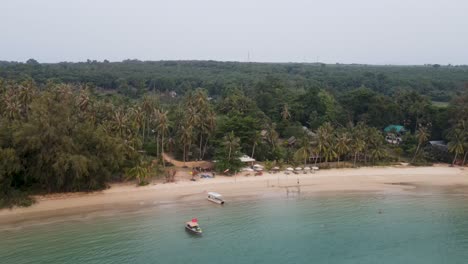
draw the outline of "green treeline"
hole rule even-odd
[[[390,95],[401,89],[413,91],[428,96],[429,100],[446,102],[463,89],[468,81],[468,66],[444,66],[438,65],[412,66],[385,66],[332,64],[270,63],[249,63],[205,61],[148,61],[128,60],[121,62],[100,62],[88,60],[87,62],[75,63],[64,62],[51,64],[41,63],[31,59],[26,63],[10,62],[0,62],[0,77],[5,79],[22,80],[32,78],[39,84],[44,84],[49,81],[60,83],[75,83],[86,84],[112,91],[116,91],[129,96],[141,96],[146,90],[167,91],[175,91],[179,93],[184,93],[188,90],[202,87],[206,89],[213,98],[222,94],[224,90],[234,87],[242,88],[249,95],[254,91],[258,82],[272,77],[282,80],[291,91],[301,91],[313,85],[317,85],[332,93],[337,94],[363,86],[381,94]]]
[[[322,166],[352,166],[393,162],[402,160],[416,164],[436,161],[455,162],[465,160],[468,152],[468,92],[465,86],[467,67],[415,67],[342,65],[262,64],[207,62],[150,62],[128,61],[120,63],[102,62],[43,64],[31,60],[26,63],[0,63],[0,111],[0,207],[30,204],[29,194],[55,192],[88,191],[103,189],[112,181],[135,179],[144,185],[149,177],[167,174],[166,165],[160,155],[164,152],[184,161],[208,159],[216,160],[216,170],[234,172],[242,167],[239,156],[246,154],[266,163],[267,167],[316,163]],[[408,131],[399,145],[387,144],[383,128],[392,124],[403,125]],[[448,144],[448,153],[441,155],[427,148],[427,140],[445,140]],[[432,103],[434,99],[449,102],[447,106]]]

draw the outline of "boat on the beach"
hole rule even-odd
[[[212,202],[219,204],[224,204],[224,200],[221,194],[214,192],[208,192],[208,197],[207,199]]]
[[[202,235],[202,229],[199,227],[197,218],[193,218],[192,220],[186,223],[185,228],[187,231],[193,234],[200,235]]]

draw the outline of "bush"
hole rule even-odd
[[[4,196],[0,198],[0,208],[12,208],[16,206],[19,207],[28,207],[34,204],[37,201],[32,197],[28,195],[30,194],[17,190],[11,190],[8,195],[4,195]]]

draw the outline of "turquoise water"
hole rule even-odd
[[[305,198],[280,198],[249,201],[234,201],[222,207],[209,203],[158,206],[138,212],[125,213],[0,231],[0,264],[43,263],[132,263],[136,264],[159,263],[365,263],[468,263],[468,197],[445,194],[425,195],[342,194],[338,196],[316,196]],[[201,237],[196,237],[184,232],[184,222],[197,215],[205,234]]]

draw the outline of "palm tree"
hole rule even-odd
[[[363,137],[363,132],[364,134],[365,126],[361,123],[357,123],[359,124],[353,127],[352,128],[352,132],[351,149],[354,155],[353,167],[356,167],[357,158],[360,152],[361,152],[365,149],[366,145],[366,143]]]
[[[420,125],[418,130],[416,132],[416,134],[415,134],[418,141],[418,144],[415,153],[411,162],[413,162],[417,155],[419,151],[421,146],[427,141],[430,135],[430,134],[427,128],[423,126]]]
[[[296,151],[294,155],[297,160],[304,160],[304,168],[306,165],[308,160],[312,154],[311,143],[310,145],[310,140],[307,134],[305,134],[302,139],[301,142],[301,147]]]
[[[286,102],[283,106],[282,113],[281,111],[281,116],[283,120],[284,121],[288,121],[291,116],[288,108],[288,104]]]
[[[338,161],[338,167],[340,164],[340,157],[343,155],[347,154],[350,150],[350,148],[351,138],[350,138],[348,133],[344,131],[342,131],[337,135],[336,146],[335,144]]]
[[[113,119],[113,123],[114,127],[118,132],[120,137],[123,138],[124,134],[123,134],[127,127],[127,116],[123,110],[121,109],[117,109],[114,113]]]
[[[253,136],[252,139],[252,148],[251,157],[254,158],[255,150],[256,147],[260,142],[262,138],[261,133],[260,131],[255,131]]]
[[[134,167],[128,170],[127,175],[127,179],[129,179],[136,178],[138,182],[138,185],[141,185],[146,183],[146,180],[149,174],[149,170],[148,166],[145,166],[141,164],[139,164]]]
[[[158,109],[155,114],[158,122],[156,129],[161,137],[161,152],[164,153],[164,151],[165,135],[167,134],[169,127],[168,116],[168,111],[162,111]],[[165,166],[164,159],[163,160],[163,166]]]
[[[467,143],[466,140],[467,139],[466,132],[462,124],[457,124],[450,132],[448,136],[450,140],[448,144],[448,149],[450,152],[455,153],[454,159],[453,160],[452,165],[454,165],[456,161],[459,154],[463,154],[466,150],[465,147]],[[462,165],[463,166],[464,165],[464,161]]]
[[[210,110],[205,117],[204,126],[206,130],[205,129],[206,137],[204,147],[202,153],[201,159],[203,159],[207,148],[208,141],[211,136],[215,130],[216,126],[216,115],[214,111]]]
[[[192,133],[193,127],[189,125],[182,125],[180,128],[180,139],[183,145],[183,159],[185,165],[186,160],[187,146],[191,144]]]
[[[223,137],[223,145],[228,148],[228,160],[231,160],[232,150],[238,148],[240,143],[240,139],[237,137],[235,137],[235,135],[233,131],[232,130],[229,134]]]
[[[317,133],[318,145],[317,143],[318,152],[325,157],[325,162],[327,162],[332,159],[336,157],[336,153],[334,143],[334,129],[330,123],[328,121],[318,128]]]

